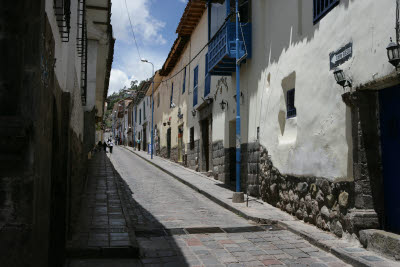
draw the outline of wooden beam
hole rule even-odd
[[[96,6],[86,5],[86,8],[89,9],[104,11],[108,11],[110,9],[107,7],[102,7]]]
[[[101,25],[106,25],[107,27],[108,23],[106,22],[93,21],[94,24]]]

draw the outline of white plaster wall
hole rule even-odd
[[[136,131],[135,138],[137,140],[139,135],[140,134],[138,133],[143,131],[143,126],[144,122],[147,122],[146,129],[146,138],[147,143],[151,143],[151,116],[150,97],[146,96],[138,103],[137,108],[137,120],[135,124],[135,128],[134,130]],[[144,118],[143,109],[143,103],[145,103],[145,116]],[[143,137],[142,134],[144,133],[141,133],[141,142],[143,141]],[[133,122],[134,120],[134,111],[133,113]],[[141,119],[141,123],[139,123],[140,121],[140,116],[142,117]],[[140,113],[139,109],[140,111],[141,109],[141,115]]]
[[[188,88],[189,89],[187,102],[188,104],[188,109],[187,116],[188,121],[186,131],[189,132],[191,127],[194,127],[194,140],[199,140],[201,135],[200,128],[198,111],[193,118],[191,111],[203,102],[202,97],[204,97],[205,67],[205,57],[208,50],[206,47],[190,64],[190,70],[187,74],[187,77],[189,77],[189,81]],[[201,50],[208,41],[208,13],[207,9],[203,14],[198,24],[193,32],[191,36],[190,43],[190,54],[192,58]],[[194,70],[197,65],[198,67],[198,104],[193,108],[193,93],[194,85],[193,87]],[[190,140],[190,136],[188,133],[184,142],[189,144]]]
[[[392,66],[387,62],[386,49],[390,36],[394,36],[395,8],[395,1],[385,0],[378,1],[370,0],[357,1],[353,0],[343,1],[314,26],[312,19],[312,1],[271,0],[267,1],[252,1],[252,40],[253,58],[242,65],[241,83],[245,96],[247,119],[248,131],[249,143],[256,139],[257,127],[260,127],[260,141],[268,150],[274,165],[283,173],[287,174],[325,177],[331,180],[343,179],[352,180],[351,134],[349,110],[341,99],[343,89],[337,85],[329,68],[329,53],[338,49],[349,42],[353,42],[353,57],[340,67],[352,78],[354,87],[379,78],[393,71]],[[295,106],[297,110],[297,117],[286,120],[285,92],[292,86],[296,88]],[[234,75],[231,83],[234,87]]]
[[[70,124],[75,133],[83,140],[83,113],[80,90],[80,58],[77,54],[76,49],[77,21],[77,1],[71,1],[70,39],[68,43],[61,42],[59,31],[54,13],[53,4],[53,0],[46,0],[45,5],[45,9],[53,33],[55,44],[55,56],[56,60],[55,71],[55,77],[63,91],[71,93],[71,119]]]
[[[191,127],[195,127],[195,140],[199,139],[200,133],[198,122],[198,117],[193,117],[191,112],[193,109],[193,71],[196,66],[199,66],[198,87],[198,104],[202,102],[201,98],[204,94],[205,60],[205,56],[207,49],[204,50],[187,66],[189,62],[203,47],[207,42],[207,12],[205,12],[196,28],[192,34],[191,38],[185,47],[178,61],[175,66],[167,76],[162,77],[162,81],[158,87],[155,94],[156,98],[160,97],[160,107],[157,106],[157,98],[155,104],[155,115],[154,120],[159,130],[160,142],[160,147],[166,147],[167,143],[167,130],[171,127],[171,148],[177,147],[178,143],[178,128],[183,125],[183,142],[185,145],[185,150],[187,150],[186,144],[190,142],[190,137],[189,133]],[[170,108],[170,99],[172,87],[172,83],[174,84],[173,97],[174,108]],[[180,71],[186,66],[185,93],[182,93],[184,75],[184,71]],[[182,119],[178,118],[179,109],[183,115]],[[170,121],[171,125],[164,126],[163,123]]]
[[[87,70],[87,96],[85,108],[85,111],[92,111],[96,103],[97,75],[96,67],[97,69],[98,50],[99,44],[97,40],[88,40],[88,47]]]

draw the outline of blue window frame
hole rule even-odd
[[[196,66],[194,70],[193,89],[194,87],[193,92],[193,106],[196,106],[197,105],[198,91],[198,66]]]
[[[206,53],[205,62],[205,82],[204,93],[204,97],[205,97],[210,93],[210,89],[211,79],[210,75],[208,75],[208,60],[207,55]]]
[[[139,109],[139,123],[140,125],[142,120],[141,113],[141,109]]]
[[[182,94],[186,93],[185,92],[185,88],[186,76],[186,68],[185,66],[184,72],[183,83],[182,90]]]
[[[294,88],[287,91],[287,93],[286,97],[287,97],[286,101],[287,107],[287,118],[297,117],[296,116],[295,99],[295,90]]]
[[[137,121],[137,107],[135,107],[135,115],[134,113],[135,120],[135,124]]]
[[[144,121],[146,116],[145,109],[145,100],[143,103],[143,119]]]
[[[170,103],[170,108],[172,108],[173,98],[173,92],[174,86],[173,88],[173,83],[171,83],[171,88]]]
[[[340,0],[313,0],[313,20],[314,24],[315,24],[334,8],[335,6],[339,4]]]

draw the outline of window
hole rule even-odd
[[[158,94],[157,97],[157,107],[159,107],[160,103],[160,94]]]
[[[194,127],[191,127],[190,130],[190,149],[193,150],[194,148]]]
[[[204,97],[205,97],[210,93],[210,89],[211,79],[210,75],[208,75],[208,59],[207,55],[209,54],[206,54],[205,61],[205,82],[204,93]]]
[[[172,108],[173,100],[173,83],[171,83],[171,88],[170,103],[170,108]]]
[[[185,92],[185,88],[186,74],[186,68],[185,66],[184,72],[183,81],[182,94],[186,93]]]
[[[331,9],[333,9],[339,2],[339,0],[314,0],[313,5],[313,20],[314,24],[318,22],[321,19],[328,13],[329,13]]]
[[[296,116],[295,99],[295,89],[292,89],[287,91],[287,100],[286,98],[287,106],[287,118],[291,118]]]
[[[145,100],[143,103],[143,120],[145,120],[146,115],[145,110],[146,112],[145,107]]]
[[[137,121],[137,107],[135,107],[135,124]]]
[[[141,108],[139,111],[139,123],[140,125],[142,120],[141,117],[142,119],[141,114]]]
[[[196,106],[197,104],[198,85],[198,66],[196,66],[194,70],[194,77],[193,84],[194,82],[193,89],[194,87],[193,92],[193,106]]]

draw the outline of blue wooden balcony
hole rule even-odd
[[[208,72],[212,75],[216,75],[229,76],[237,70],[235,65],[236,59],[236,31],[234,22],[227,22],[221,30],[212,39],[209,46],[207,57]],[[251,23],[242,23],[243,36],[239,27],[239,58],[245,57],[246,58],[251,58]],[[246,50],[247,48],[247,56],[246,54]]]

